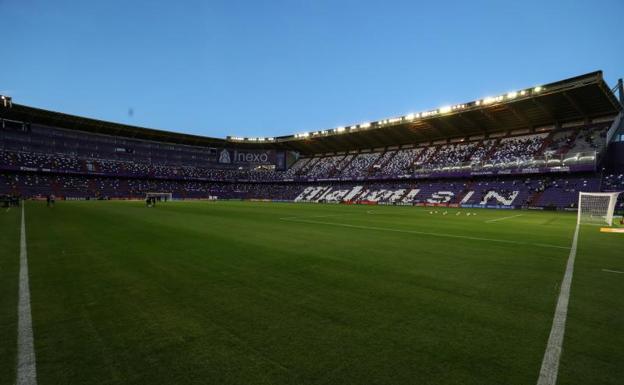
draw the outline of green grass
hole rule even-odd
[[[17,338],[16,332],[17,328],[18,271],[19,267],[19,237],[20,221],[19,210],[12,208],[7,211],[3,207],[0,211],[0,332],[0,384],[14,384],[15,374]]]
[[[39,384],[532,384],[536,383],[575,226],[575,215],[549,212],[471,210],[479,215],[440,215],[421,208],[231,202],[194,202],[162,204],[151,210],[139,202],[60,202],[53,210],[33,201],[26,207],[32,309]],[[587,226],[581,232],[560,373],[560,384],[619,384],[624,375],[624,274],[604,273],[602,269],[624,270],[622,235],[599,233],[597,227]],[[0,345],[0,384],[14,383],[19,218],[15,209],[0,216],[4,228],[0,269],[0,337],[9,343]],[[485,221],[519,214],[523,216],[489,223]]]

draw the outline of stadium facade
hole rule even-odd
[[[86,118],[20,105],[3,96],[0,106],[0,194],[29,198],[53,194],[62,199],[117,199],[144,198],[148,192],[167,192],[179,199],[261,199],[287,201],[520,208],[575,208],[579,191],[624,191],[624,131],[622,83],[611,90],[599,71],[568,79],[469,102],[372,122],[279,137],[245,138],[241,137],[213,138],[131,126]]]

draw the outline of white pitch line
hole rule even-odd
[[[520,245],[526,245],[546,248],[569,249],[568,247],[555,245],[525,242],[509,240],[478,237],[459,235],[444,233],[436,233],[413,230],[408,230],[371,226],[355,225],[342,223],[328,222],[310,220],[294,218],[279,218],[282,220],[305,223],[318,224],[350,228],[369,230],[403,233],[438,237],[462,239],[500,243]]]
[[[34,348],[30,296],[28,267],[26,237],[25,222],[25,214],[24,203],[22,203],[21,222],[20,249],[19,293],[18,314],[18,334],[17,369],[17,378],[16,385],[37,385],[36,372],[36,362]]]
[[[564,336],[571,285],[577,248],[580,225],[577,223],[564,275],[561,286],[553,321],[538,380],[536,385],[555,385],[557,381],[558,371]]]
[[[485,223],[490,223],[504,220],[519,217],[525,215],[523,214],[518,214],[516,215],[499,218],[488,220],[485,221]]]
[[[295,216],[291,217],[284,217],[278,219],[282,220],[293,220],[311,218],[322,218],[331,217],[342,216],[357,215],[354,213],[344,213],[342,214],[337,214],[321,215],[317,215],[302,217]]]
[[[602,269],[603,272],[616,273],[620,274],[624,274],[624,271],[611,270],[607,269]]]

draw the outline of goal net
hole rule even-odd
[[[605,193],[595,193],[579,192],[578,213],[578,218],[577,222],[580,224],[598,224],[612,226],[613,216],[619,192]]]
[[[172,199],[172,193],[160,192],[149,192],[147,193],[146,194],[146,199],[149,198],[154,197],[158,201],[164,202],[171,201]]]

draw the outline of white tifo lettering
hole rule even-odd
[[[438,203],[436,204],[443,203],[448,203],[453,198],[455,194],[453,192],[447,191],[439,191],[441,192],[433,193],[430,199],[429,197],[427,200],[428,203]]]
[[[416,196],[421,191],[418,189],[397,189],[393,190],[383,189],[376,189],[372,190],[363,188],[363,186],[357,186],[345,188],[326,186],[309,186],[302,191],[295,199],[295,201],[320,201],[333,202],[352,201],[354,200],[361,201],[399,203],[412,203]]]
[[[491,201],[494,201],[495,204],[512,205],[512,204],[519,193],[519,191],[515,191],[511,192],[508,196],[504,196],[504,195],[492,190],[485,195],[480,203],[481,205],[485,205],[490,204]]]

